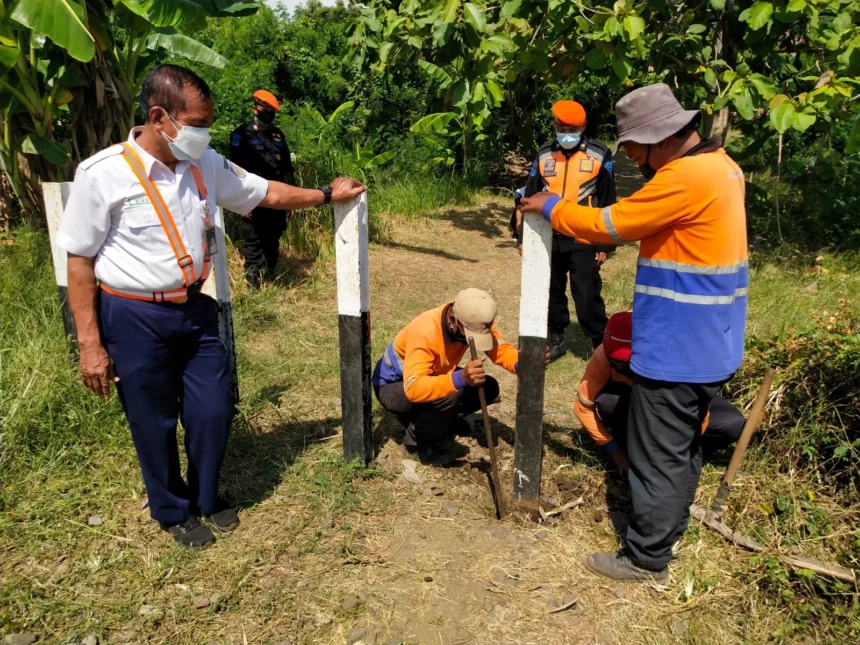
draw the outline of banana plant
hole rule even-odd
[[[351,161],[361,174],[363,183],[367,183],[367,172],[383,165],[395,157],[398,151],[394,150],[390,150],[377,154],[374,153],[371,141],[366,141],[363,147],[356,142]]]
[[[146,68],[169,55],[223,68],[227,60],[183,32],[205,27],[207,17],[239,17],[256,12],[259,6],[251,0],[112,0],[112,6],[105,0],[0,0],[0,163],[24,209],[40,210],[34,184],[38,178],[56,180],[69,177],[70,160],[83,158],[123,136],[134,123],[135,100]],[[28,154],[28,173],[22,173],[19,154]]]

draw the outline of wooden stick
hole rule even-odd
[[[710,512],[715,516],[717,520],[721,519],[723,508],[731,490],[732,483],[739,469],[753,433],[761,422],[762,412],[767,401],[776,372],[773,368],[768,368],[762,381],[753,405],[720,486],[711,505]]]
[[[540,512],[541,517],[544,519],[560,514],[566,511],[577,507],[583,504],[584,499],[581,495],[579,498],[549,511],[544,511],[541,507]]]
[[[781,556],[781,559],[792,567],[807,569],[821,575],[827,576],[856,585],[858,582],[856,571],[838,565],[826,563],[810,558],[800,558],[789,556]]]
[[[502,501],[501,496],[501,485],[495,448],[484,388],[482,384],[477,386],[482,413],[484,429],[488,446],[490,456],[493,486],[493,497],[497,519],[501,519],[503,515]],[[473,337],[469,337],[469,345],[471,356],[471,360],[477,360],[478,356]]]

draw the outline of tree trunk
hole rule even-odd
[[[463,121],[463,155],[464,175],[468,176],[470,171],[471,148],[470,133],[470,128],[471,122],[468,114],[465,114]]]
[[[714,43],[714,58],[724,60],[733,70],[737,63],[738,51],[736,35],[732,31],[736,26],[734,18],[734,0],[728,0],[724,11],[720,18]],[[704,134],[706,138],[719,137],[724,144],[730,127],[730,109],[726,106],[716,114],[706,115],[704,126]]]

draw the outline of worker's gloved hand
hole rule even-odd
[[[337,177],[332,182],[331,186],[332,194],[331,201],[338,202],[347,201],[356,197],[365,191],[366,187],[359,181],[351,178],[341,177]]]
[[[602,264],[606,261],[608,255],[604,252],[597,252],[595,255],[595,260],[598,266],[598,267],[603,265]]]
[[[529,197],[524,197],[520,202],[519,211],[523,212],[538,213],[538,214],[542,213],[543,205],[550,197],[554,196],[554,194],[549,192],[541,192]]]
[[[619,450],[611,455],[611,457],[616,466],[624,473],[628,472],[630,465],[629,460],[626,454],[623,451]]]
[[[472,386],[482,385],[486,380],[486,374],[484,368],[484,358],[473,360],[468,362],[463,369],[463,380],[467,385]]]

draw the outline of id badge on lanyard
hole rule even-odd
[[[204,235],[205,251],[206,255],[210,257],[218,253],[218,249],[216,231],[215,227],[212,225],[209,210],[208,200],[204,199],[202,203],[205,212],[204,229]]]

